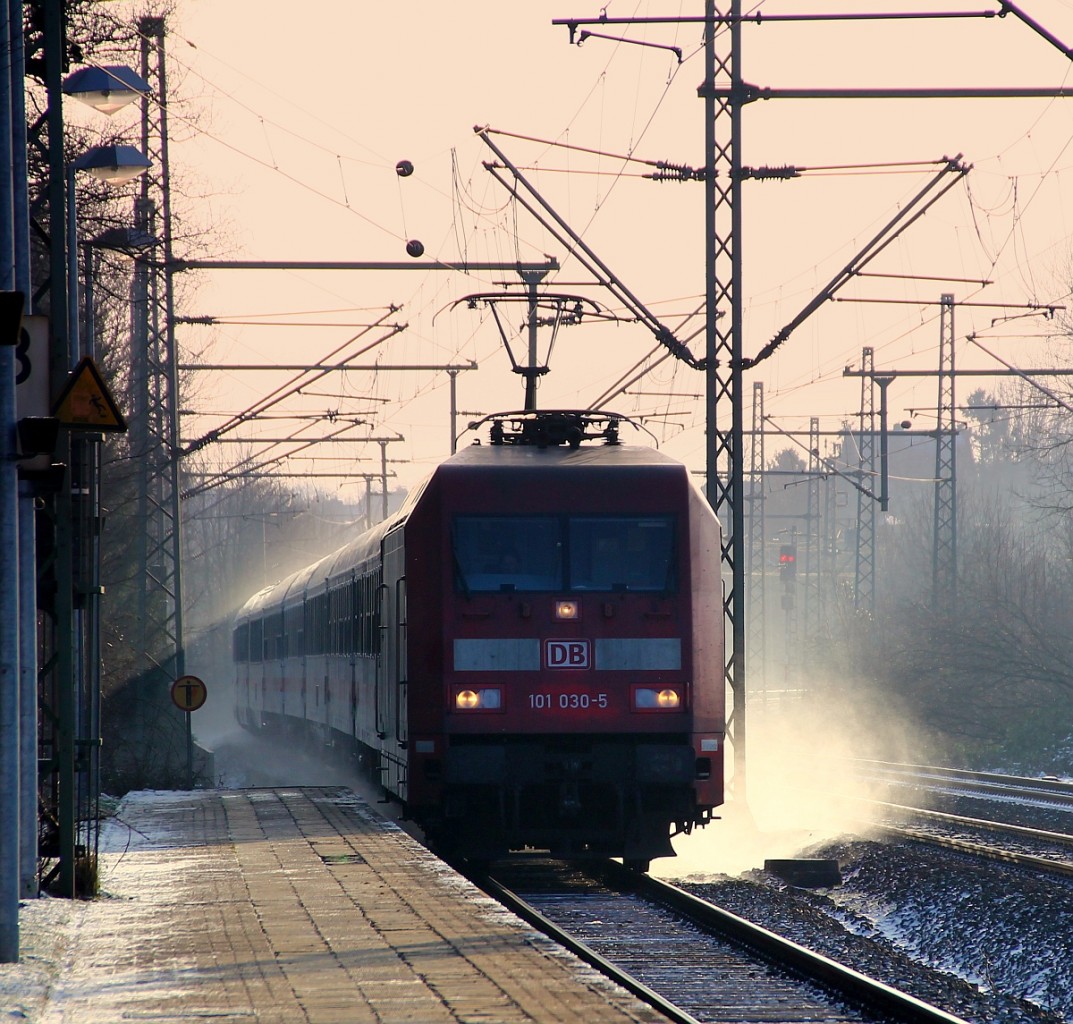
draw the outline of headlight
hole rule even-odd
[[[633,708],[640,710],[678,710],[682,704],[682,694],[678,688],[667,687],[659,688],[638,686],[633,689]]]
[[[456,691],[454,702],[455,708],[459,710],[498,710],[502,707],[501,690],[497,688],[484,688],[474,689],[467,688]]]
[[[574,600],[559,600],[555,602],[554,611],[555,618],[558,620],[577,620],[580,616],[580,606],[578,601]]]

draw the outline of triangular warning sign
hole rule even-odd
[[[67,384],[53,408],[53,414],[62,426],[75,429],[125,432],[127,427],[93,360],[87,356],[82,359],[70,376]]]

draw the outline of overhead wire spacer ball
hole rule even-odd
[[[424,246],[422,242],[416,239],[407,240],[406,246],[406,250],[409,255],[414,258],[420,258],[424,253]],[[414,170],[414,166],[411,161],[404,159],[397,162],[395,169],[397,174],[400,178],[410,176]]]

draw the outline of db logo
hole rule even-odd
[[[545,645],[545,660],[547,668],[586,669],[590,667],[590,644],[588,640],[546,640]]]

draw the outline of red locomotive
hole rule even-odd
[[[483,861],[530,847],[568,858],[614,855],[643,870],[652,858],[673,855],[670,837],[707,823],[723,797],[724,695],[719,526],[684,466],[649,448],[619,444],[619,416],[603,413],[509,413],[492,419],[490,443],[468,447],[438,466],[396,513],[337,552],[253,597],[240,611],[234,633],[237,717],[247,727],[301,731],[325,743],[348,744],[442,852]]]

